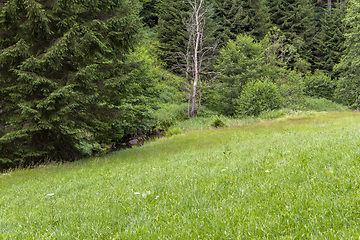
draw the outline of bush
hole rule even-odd
[[[221,49],[220,54],[215,67],[221,73],[219,76],[220,85],[211,91],[211,96],[208,100],[208,106],[218,111],[222,114],[231,116],[236,113],[237,105],[237,100],[241,95],[241,93],[245,84],[253,79],[257,79],[262,75],[264,64],[263,53],[263,46],[255,40],[252,36],[246,35],[239,35],[235,41],[231,40]]]
[[[168,129],[168,130],[165,134],[165,136],[169,137],[170,136],[180,134],[184,131],[182,129],[177,127],[175,127]]]
[[[216,115],[213,119],[212,123],[210,124],[211,126],[216,128],[221,127],[226,127],[228,126],[220,117]]]
[[[165,105],[161,108],[154,112],[154,116],[158,122],[158,127],[162,129],[167,129],[171,126],[177,123],[185,120],[188,118],[187,113],[187,103],[182,103],[184,104],[173,104]]]
[[[283,103],[284,106],[293,108],[297,109],[301,106],[304,105],[305,100],[304,99],[304,85],[303,74],[294,70],[292,71],[285,71],[280,75],[278,79],[275,80],[277,86],[280,94],[282,97],[284,102]]]
[[[353,76],[345,76],[347,77],[342,77],[338,80],[337,87],[335,91],[334,97],[336,101],[337,102],[355,109],[360,107],[360,78]]]
[[[288,109],[280,109],[278,110],[268,110],[260,113],[259,118],[264,119],[273,119],[282,117],[290,113],[291,113],[292,110]]]
[[[91,143],[83,141],[80,141],[76,146],[81,152],[84,156],[90,156],[95,152],[101,152],[109,149],[108,145],[103,148],[99,143]]]
[[[263,81],[258,80],[248,83],[245,87],[241,96],[238,100],[238,113],[241,115],[251,116],[255,116],[259,115],[262,111],[271,110],[279,108],[282,106],[283,100],[281,96],[278,92],[276,85],[267,79]]]
[[[305,99],[305,101],[306,99],[305,110],[320,111],[343,111],[348,110],[348,107],[345,106],[337,103],[335,103],[327,99],[321,98],[322,99],[310,97],[306,97]]]
[[[321,98],[325,98],[331,100],[333,99],[335,87],[335,83],[331,80],[330,76],[319,70],[315,70],[314,74],[306,76],[304,81],[305,85],[304,94],[311,97]]]

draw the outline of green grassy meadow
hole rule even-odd
[[[322,113],[306,112],[273,120],[265,120],[219,129],[196,130],[149,142],[143,146],[69,163],[41,166],[36,168],[10,171],[0,175],[0,239],[7,239],[359,239],[360,232],[360,112],[342,112]]]

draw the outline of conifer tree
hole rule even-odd
[[[314,17],[314,3],[309,0],[275,0],[269,2],[269,7],[270,17],[272,24],[276,25],[285,35],[288,40],[294,45],[303,59],[308,60],[311,58],[311,53],[308,46],[311,42],[316,33],[316,23]]]
[[[215,0],[214,7],[215,10],[214,17],[215,20],[219,26],[215,34],[219,40],[220,46],[224,46],[229,40],[234,40],[239,34],[243,32],[243,2],[239,0]]]
[[[123,0],[98,0],[86,1],[64,0],[2,0],[0,4],[0,44],[1,48],[0,57],[1,74],[0,79],[0,167],[34,163],[41,161],[46,157],[52,160],[71,160],[82,156],[76,146],[79,141],[90,137],[99,141],[108,139],[112,133],[122,136],[132,115],[136,104],[134,97],[144,83],[134,83],[130,73],[131,67],[125,60],[125,56],[136,41],[136,35],[140,26],[137,10],[131,2]]]
[[[224,46],[230,40],[235,40],[238,35],[245,33],[250,34],[259,39],[260,39],[266,35],[266,33],[270,26],[270,22],[267,5],[266,5],[264,0],[214,0],[215,15],[214,13],[215,22],[219,25],[219,29],[217,30],[216,35],[219,40],[220,46]]]
[[[334,65],[339,63],[343,50],[343,44],[345,40],[344,33],[345,28],[342,21],[345,16],[345,9],[344,5],[332,3],[332,7],[330,8],[324,4],[318,7],[321,10],[317,11],[320,13],[318,31],[312,42],[311,47],[312,57],[310,60],[313,69],[317,69],[324,70],[330,73],[334,76],[333,69]]]
[[[166,64],[168,68],[172,68],[176,62],[173,58],[173,52],[184,51],[186,44],[186,28],[185,24],[186,20],[186,14],[190,9],[190,5],[183,1],[172,0],[161,3],[159,7],[159,19],[157,31],[158,36],[160,53],[160,57]]]
[[[344,52],[339,64],[335,65],[334,70],[339,73],[340,77],[338,81],[338,85],[335,94],[338,101],[342,103],[350,106],[354,108],[360,108],[360,47],[359,49],[360,37],[359,33],[360,25],[360,2],[353,0],[349,0],[347,3],[347,8],[348,10],[344,19],[344,23],[346,27],[345,42],[345,47]]]
[[[140,12],[140,16],[141,16],[143,21],[145,25],[151,28],[156,26],[158,24],[159,14],[159,10],[160,0],[140,0],[142,7]]]
[[[269,10],[265,0],[244,0],[243,6],[244,16],[245,16],[244,33],[250,34],[256,38],[258,40],[262,39],[267,33],[271,26],[270,25],[270,19]]]

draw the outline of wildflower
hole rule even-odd
[[[160,196],[156,196],[155,199],[158,199],[159,197]]]
[[[267,173],[271,171],[269,170],[264,171],[267,172]]]
[[[54,196],[54,193],[49,193],[51,194],[47,194],[47,196]]]
[[[135,195],[140,195],[140,192],[134,192]]]

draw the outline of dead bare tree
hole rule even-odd
[[[215,56],[215,52],[217,49],[217,43],[208,44],[209,36],[206,36],[206,29],[207,23],[211,16],[212,10],[211,6],[205,6],[205,0],[192,0],[187,2],[191,7],[191,9],[186,16],[182,16],[185,31],[186,45],[183,51],[178,51],[174,54],[177,61],[177,67],[182,67],[185,71],[185,84],[188,95],[188,107],[187,112],[189,117],[195,117],[200,107],[202,95],[204,90],[212,86],[211,84],[217,77],[218,73],[206,71],[208,68],[211,61]]]

